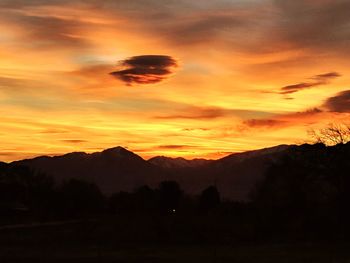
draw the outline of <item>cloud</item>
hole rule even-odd
[[[350,111],[350,90],[346,90],[341,92],[340,92],[335,96],[328,98],[325,102],[323,106],[327,108],[329,111],[334,112],[345,113],[349,113]]]
[[[342,76],[337,72],[330,72],[328,73],[320,74],[315,76],[314,78],[319,79],[327,80],[339,77]]]
[[[43,86],[45,84],[38,80],[25,78],[21,78],[2,76],[0,74],[0,91],[10,95],[10,94],[13,95],[21,93],[24,94],[24,92],[28,95],[34,90],[38,88]]]
[[[158,115],[153,118],[160,119],[184,119],[203,120],[214,119],[226,117],[242,118],[245,119],[256,117],[266,117],[273,116],[275,113],[253,110],[248,110],[227,108],[215,106],[202,106],[204,107],[196,106],[192,106],[188,105],[185,107],[177,108],[176,112],[165,115]],[[205,130],[204,128],[199,130]],[[187,130],[190,131],[191,129]]]
[[[11,156],[15,156],[19,153],[17,152],[0,152],[0,156],[6,156],[4,157]]]
[[[68,133],[69,131],[65,129],[47,128],[49,129],[46,129],[40,132],[40,133],[45,134],[61,134]]]
[[[21,19],[23,20],[21,24],[26,26],[29,33],[28,38],[44,45],[51,45],[58,46],[56,45],[69,46],[78,46],[80,47],[86,44],[84,40],[80,37],[78,37],[77,33],[82,23],[76,21],[59,19],[60,18],[48,17],[25,16]]]
[[[25,86],[26,82],[26,80],[14,78],[4,77],[0,76],[0,88],[3,89],[17,89],[23,86]]]
[[[157,147],[160,149],[180,149],[187,148],[190,146],[184,145],[161,145]]]
[[[304,82],[296,84],[285,86],[281,88],[281,90],[280,94],[284,95],[294,93],[304,89],[306,89],[318,86],[323,85],[329,84],[330,80],[341,76],[339,73],[335,72],[330,72],[328,73],[320,74],[314,76],[310,78],[314,80],[313,82]]]
[[[1,0],[0,7],[17,9],[42,6],[71,6],[75,8],[82,8],[91,10],[104,16],[125,19],[138,25],[137,28],[143,33],[149,33],[162,40],[172,43],[178,47],[184,45],[191,47],[209,42],[218,45],[224,43],[228,46],[253,53],[274,53],[278,50],[282,51],[299,49],[318,50],[317,54],[326,53],[344,53],[349,50],[350,33],[348,29],[350,18],[348,14],[350,7],[350,2],[346,0],[322,1],[309,0],[301,1],[292,0],[230,1],[225,0],[207,1],[181,1],[169,0],[165,1],[149,0],[109,0],[97,1],[89,0],[85,1],[75,0]]]
[[[9,28],[13,27],[15,31],[19,31],[21,41],[16,42],[16,45],[23,45],[24,47],[41,48],[43,47],[48,48],[85,48],[90,46],[87,40],[82,36],[82,32],[88,28],[92,27],[93,23],[89,23],[74,19],[74,17],[70,18],[62,18],[55,16],[52,14],[44,14],[46,15],[22,11],[17,11],[2,9],[0,8],[1,22],[7,24]]]
[[[275,53],[281,51],[300,49],[318,51],[317,55],[325,53],[342,53],[346,55],[349,50],[350,33],[348,29],[350,21],[348,10],[350,10],[350,2],[346,0],[323,1],[307,0],[303,1],[297,0],[273,0],[247,1],[243,0],[231,1],[224,0],[208,1],[176,1],[172,0],[166,1],[145,0],[125,1],[120,0],[117,5],[111,1],[104,1],[104,8],[109,8],[120,15],[129,17],[131,21],[142,23],[142,29],[173,43],[177,47],[184,45],[191,47],[209,42],[214,45],[226,44],[231,47],[251,53]]]
[[[96,76],[102,76],[106,75],[113,69],[113,65],[111,64],[94,64],[92,65],[83,66],[77,70],[72,71],[71,74],[88,78],[95,79],[96,79]]]
[[[210,129],[208,128],[183,128],[182,131],[188,131],[186,132],[197,131],[210,131]]]
[[[21,8],[29,6],[34,6],[45,5],[52,4],[50,5],[56,4],[60,4],[68,2],[69,1],[63,0],[2,0],[0,4],[0,7],[7,8]]]
[[[130,1],[120,0],[116,1],[110,0],[94,1],[94,3],[101,2],[98,6],[99,10],[103,10],[113,14],[117,17],[123,17],[138,24],[142,32],[146,32],[178,47],[182,46],[191,47],[198,44],[201,45],[208,42],[219,43],[222,39],[233,38],[236,36],[235,28],[240,32],[240,39],[242,34],[247,35],[248,30],[242,29],[247,23],[252,23],[250,17],[255,17],[264,13],[258,8],[249,8],[245,2],[220,0],[218,1],[183,1],[169,0],[165,1],[149,0],[136,0]]]
[[[155,35],[180,47],[184,45],[191,47],[210,42],[215,46],[223,44],[239,50],[254,54],[259,53],[276,53],[276,51],[303,50],[307,53],[311,51],[318,51],[315,57],[321,54],[340,53],[346,55],[349,50],[350,32],[348,28],[350,21],[348,13],[350,2],[346,0],[322,1],[307,0],[303,1],[297,0],[274,0],[246,1],[242,0],[234,1],[219,0],[215,1],[174,1],[170,0],[164,2],[147,0],[143,1],[118,1],[118,5],[107,4],[104,6],[123,16],[129,16],[131,21],[141,22],[143,30]]]
[[[295,113],[295,114],[301,116],[299,115],[308,116],[316,114],[324,112],[320,109],[316,107],[313,108],[309,109],[308,109],[304,111]]]
[[[281,18],[278,25],[278,37],[291,45],[295,47],[299,47],[317,49],[321,50],[322,49],[333,52],[339,52],[343,48],[349,50],[348,46],[348,42],[350,39],[350,33],[348,29],[350,22],[350,18],[347,11],[350,9],[350,2],[341,0],[327,1],[306,1],[284,0],[275,0],[275,5],[280,13]]]
[[[118,70],[110,73],[110,74],[126,83],[127,85],[140,84],[151,84],[160,82],[169,76],[178,65],[176,60],[170,56],[164,55],[142,55],[140,56],[135,56],[122,61],[121,60],[120,66],[125,69]]]
[[[62,142],[64,142],[76,144],[88,142],[86,140],[74,139],[65,139],[67,140],[62,140]]]
[[[245,121],[243,121],[243,125],[239,126],[240,129],[245,130],[245,128],[259,129],[264,128],[272,128],[270,129],[282,128],[288,126],[292,126],[299,123],[303,120],[306,120],[311,119],[324,112],[320,109],[316,107],[314,108],[308,109],[303,111],[284,114],[278,114],[269,118],[253,119],[249,119]]]
[[[216,107],[191,107],[178,114],[175,114],[160,116],[155,117],[158,119],[214,119],[227,116],[229,114],[230,110],[222,108]]]
[[[318,82],[312,83],[307,83],[303,82],[305,83],[301,83],[285,86],[281,88],[281,94],[289,94],[297,92],[301,90],[317,86],[321,85],[323,85]]]
[[[250,127],[255,128],[262,128],[267,127],[265,128],[280,126],[285,123],[285,121],[274,119],[249,119],[251,120],[244,121],[244,124]]]
[[[188,16],[181,19],[177,19],[178,22],[172,24],[169,31],[169,27],[163,27],[161,26],[157,29],[164,34],[170,41],[178,45],[185,45],[202,44],[205,42],[214,42],[227,37],[233,33],[231,32],[242,27],[248,22],[242,19],[241,19],[234,14],[233,10],[226,12],[221,12],[219,10],[216,14],[213,12],[195,14],[189,17]]]

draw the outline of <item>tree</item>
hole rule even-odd
[[[200,196],[199,204],[200,208],[201,211],[207,213],[211,210],[215,209],[220,203],[220,195],[216,187],[214,186],[209,186],[209,187],[203,190]]]
[[[109,207],[112,213],[138,213],[140,214],[145,213],[151,213],[155,211],[157,203],[156,200],[156,192],[152,189],[146,185],[138,188],[132,193],[124,192],[114,193],[109,199]]]
[[[350,144],[343,144],[331,147],[327,147],[323,144],[318,144],[310,145],[306,144],[298,147],[287,153],[280,159],[272,164],[266,171],[264,178],[258,184],[253,200],[257,215],[257,229],[262,236],[276,237],[281,235],[299,237],[330,237],[334,235],[335,229],[339,226],[341,221],[346,225],[349,218],[347,213],[349,201],[350,180],[346,181],[349,169],[348,157],[350,148]]]
[[[156,192],[148,186],[144,185],[136,189],[133,194],[134,196],[136,208],[138,213],[150,213],[155,211],[156,207]]]
[[[5,165],[2,164],[0,168],[0,209],[5,208],[13,213],[24,213],[41,220],[50,218],[53,214],[53,206],[55,194],[55,186],[53,178],[32,169],[26,166],[9,164]]]
[[[178,207],[183,193],[178,183],[174,181],[164,181],[160,183],[158,191],[159,193],[159,202],[160,208],[163,213],[174,213]]]
[[[316,131],[312,129],[308,131],[309,136],[310,136],[315,143],[322,143],[329,146],[334,145],[340,144],[344,144],[350,141],[350,125],[348,124],[341,124],[329,123],[326,127]]]
[[[122,191],[117,193],[112,194],[110,198],[109,199],[109,207],[111,212],[119,214],[126,213],[134,212],[136,207],[135,202],[135,198],[133,194],[126,192]]]
[[[71,180],[63,182],[63,183],[59,189],[59,192],[61,207],[65,216],[70,217],[74,217],[93,214],[100,212],[104,209],[104,197],[97,185],[93,183],[87,182],[82,180],[74,179],[69,179]]]

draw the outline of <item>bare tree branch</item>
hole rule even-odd
[[[322,143],[326,145],[331,145],[344,144],[350,141],[350,124],[343,124],[345,123],[340,124],[330,123],[324,128],[317,131],[316,131],[312,129],[308,131],[308,136],[312,139],[314,143]]]

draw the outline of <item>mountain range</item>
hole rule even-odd
[[[202,190],[211,185],[216,185],[223,198],[237,200],[246,200],[256,184],[263,176],[267,168],[272,162],[276,162],[284,153],[297,146],[289,145],[280,145],[273,147],[240,153],[233,154],[217,160],[173,158],[160,156],[145,160],[136,154],[122,147],[116,147],[89,154],[84,152],[75,152],[53,157],[44,156],[12,162],[13,165],[26,165],[39,172],[52,176],[59,182],[73,178],[77,178],[96,183],[105,194],[109,194],[121,191],[132,191],[141,186],[145,185],[156,187],[161,181],[170,180],[176,180],[187,194],[199,194]]]

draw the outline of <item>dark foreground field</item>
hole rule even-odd
[[[98,247],[94,245],[70,245],[55,246],[51,245],[7,246],[1,247],[1,262],[61,262],[63,263],[74,262],[78,263],[83,262],[169,262],[238,262],[245,263],[256,262],[297,263],[301,262],[320,263],[350,262],[350,258],[348,250],[350,246],[318,245],[313,244],[285,245],[268,245],[246,246],[206,246],[184,245],[158,245],[146,244],[140,245],[102,246]]]
[[[77,263],[84,262],[228,262],[257,262],[262,263],[267,262],[290,263],[309,262],[321,263],[350,262],[350,244],[334,242],[253,242],[235,241],[224,237],[224,230],[217,225],[211,229],[202,226],[211,224],[210,220],[205,223],[198,223],[198,229],[185,229],[170,220],[166,220],[167,227],[173,228],[174,232],[164,229],[161,222],[154,221],[154,218],[142,219],[144,223],[140,224],[140,218],[127,217],[118,219],[114,218],[76,222],[58,223],[46,225],[22,226],[0,230],[0,262],[59,262],[66,263],[73,262]],[[204,230],[208,233],[199,233]]]
[[[242,201],[223,200],[216,186],[212,185],[206,188],[197,196],[191,196],[185,193],[177,181],[162,181],[155,189],[145,185],[130,192],[118,192],[106,197],[94,183],[77,179],[73,179],[55,184],[53,178],[33,171],[27,167],[5,164],[0,169],[0,262],[167,262],[318,262],[350,262],[350,176],[350,143],[328,147],[322,144],[298,146],[289,151],[279,160],[271,163],[262,180],[258,182],[250,195],[250,200]],[[5,226],[9,224],[23,224],[15,226]],[[33,225],[27,225],[31,222],[37,222]],[[232,183],[230,187],[238,187]]]

